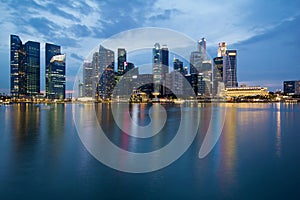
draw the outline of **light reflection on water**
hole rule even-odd
[[[212,105],[208,104],[197,104],[201,111],[201,120],[198,135],[192,145],[184,155],[171,165],[156,172],[137,175],[119,172],[106,167],[96,160],[86,151],[78,137],[72,117],[71,105],[53,105],[48,111],[29,104],[19,104],[6,107],[0,107],[1,126],[0,139],[0,199],[8,199],[13,197],[37,199],[52,197],[77,199],[84,198],[124,198],[137,197],[147,199],[167,198],[206,199],[224,198],[253,199],[279,198],[286,199],[297,193],[300,177],[299,169],[300,165],[299,153],[300,147],[299,123],[300,113],[300,104],[259,104],[221,104],[216,106],[227,108],[225,123],[221,137],[212,151],[203,159],[198,159],[198,153],[209,125]],[[167,124],[160,133],[154,136],[151,140],[131,137],[120,130],[116,125],[112,116],[110,104],[99,104],[94,107],[89,105],[79,105],[84,113],[95,107],[98,122],[103,125],[103,129],[110,140],[121,148],[132,151],[141,152],[158,149],[169,143],[174,137],[174,130],[178,130],[178,122],[180,114],[176,105],[166,105],[168,115]],[[150,123],[149,112],[149,106],[145,104],[137,104],[132,107],[131,118],[139,124],[145,126]],[[85,124],[87,130],[94,130],[93,125]],[[128,116],[123,116],[125,126]],[[185,115],[192,121],[193,115]],[[122,162],[128,162],[128,158],[124,157]],[[152,117],[159,118],[156,112]]]

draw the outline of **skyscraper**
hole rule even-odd
[[[114,53],[111,49],[107,49],[101,45],[100,44],[99,51],[99,80],[98,85],[97,96],[101,99],[110,99],[115,85],[114,65]]]
[[[300,95],[300,80],[296,81],[284,81],[284,86],[283,84],[284,92],[287,95]]]
[[[182,74],[184,74],[183,63],[183,62],[176,58],[175,58],[173,62],[174,71],[176,71]]]
[[[52,44],[46,43],[45,46],[45,83],[46,97],[49,98],[50,98],[50,90],[52,90],[52,88],[50,88],[51,74],[52,72],[50,70],[50,61],[53,57],[54,56],[61,54],[61,50],[60,46]]]
[[[99,69],[98,71],[100,75],[104,70],[104,69],[113,64],[114,67],[114,52],[111,50],[107,49],[101,45],[100,44],[99,51]]]
[[[87,61],[85,61],[83,65],[83,93],[85,97],[93,97],[93,86],[92,88],[93,82],[93,70],[92,63]]]
[[[60,46],[52,44],[46,43],[45,53],[45,57],[46,75],[46,97],[49,99],[57,99],[61,100],[65,99],[65,93],[66,73],[66,63],[65,65],[66,56],[65,54],[61,54],[60,50]]]
[[[200,53],[200,54],[202,61],[206,60],[207,59],[206,52],[206,40],[207,39],[203,38],[198,42],[198,50]]]
[[[126,57],[126,50],[123,48],[118,48],[118,73],[119,75],[123,75],[125,71],[125,64],[127,60]]]
[[[91,65],[92,70],[89,75],[91,80],[91,92],[89,97],[93,97],[97,96],[97,88],[99,83],[99,79],[100,73],[99,74],[100,64],[100,59],[99,52],[94,52]]]
[[[213,60],[213,96],[218,96],[218,94],[220,94],[223,81],[223,57],[215,57]]]
[[[226,55],[227,45],[226,47],[226,42],[220,42],[218,48],[218,52],[217,56],[220,57],[222,57]]]
[[[162,95],[166,95],[170,93],[170,91],[167,87],[166,89],[166,83],[167,79],[166,77],[169,72],[169,51],[167,47],[167,45],[163,45],[161,49],[161,58],[162,74],[162,81],[164,86],[162,88],[162,92],[161,90]]]
[[[11,35],[10,38],[10,88],[11,96],[14,97],[18,97],[19,87],[19,69],[20,63],[19,56],[19,52],[22,45],[22,42],[19,37],[15,35]]]
[[[174,71],[172,72],[171,73],[171,89],[172,91],[177,97],[178,98],[182,97],[184,93],[184,75],[183,62],[178,59],[174,59],[173,64]]]
[[[238,86],[237,77],[237,51],[235,50],[226,50],[226,53],[224,57],[223,58],[223,78],[225,86],[225,87],[229,88],[232,87],[236,87]]]
[[[26,65],[26,83],[27,95],[32,96],[36,95],[40,93],[40,43],[31,41],[29,41],[25,43],[26,61],[25,59]]]
[[[160,47],[159,43],[155,43],[153,50],[153,74],[154,92],[157,93],[161,93],[162,74],[161,58],[161,54]]]
[[[48,78],[48,91],[46,91],[47,97],[50,99],[56,99],[63,100],[65,99],[65,95],[66,71],[66,67],[65,63],[66,55],[64,54],[59,54],[61,55],[57,55],[53,56],[51,60],[50,59]]]
[[[40,45],[38,42],[28,41],[23,46],[21,39],[16,35],[10,35],[10,55],[11,77],[11,95],[16,98],[36,95],[40,93]]]
[[[199,70],[200,72],[202,66],[202,62],[201,53],[198,51],[193,51],[195,52],[191,52],[190,59],[190,72],[191,74],[195,73],[199,73]]]

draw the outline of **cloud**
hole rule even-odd
[[[123,2],[111,0],[104,1],[82,0],[76,1],[68,0],[64,1],[56,0],[24,0],[17,3],[14,1],[0,1],[0,26],[1,30],[0,35],[0,46],[6,48],[7,55],[3,59],[7,59],[9,52],[9,34],[18,34],[25,43],[28,40],[34,40],[42,43],[49,42],[57,44],[62,46],[63,52],[67,54],[68,67],[78,69],[81,64],[80,58],[86,58],[95,47],[97,49],[102,41],[120,32],[135,28],[149,27],[160,27],[173,29],[196,39],[206,36],[209,48],[216,51],[218,42],[225,41],[232,46],[236,46],[247,51],[247,46],[238,44],[256,43],[262,43],[276,37],[276,30],[278,34],[284,32],[282,25],[294,21],[298,18],[300,2],[293,0],[288,0],[284,2],[276,1],[271,3],[257,0],[247,0],[241,1],[229,0],[225,2],[220,0],[213,1],[201,0],[189,0],[185,1],[177,0],[172,1],[162,0],[147,1],[135,0]],[[285,39],[285,44],[291,46],[295,46],[294,37],[291,36],[290,39]],[[167,41],[169,46],[172,46],[172,41]],[[295,25],[299,31],[299,26]]]

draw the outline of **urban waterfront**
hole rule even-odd
[[[182,156],[170,165],[157,171],[137,174],[121,172],[106,166],[94,158],[85,148],[78,134],[72,113],[76,108],[86,112],[94,108],[98,121],[106,135],[113,143],[126,150],[134,152],[147,152],[158,149],[169,143],[175,137],[180,121],[180,104],[172,104],[160,105],[165,107],[167,115],[166,123],[160,133],[151,138],[143,140],[132,137],[122,132],[115,122],[111,110],[112,104],[52,104],[48,107],[31,104],[16,104],[0,107],[1,126],[2,130],[0,134],[0,199],[89,199],[93,198],[108,199],[234,199],[297,199],[300,195],[298,188],[300,184],[300,161],[299,157],[300,143],[299,129],[300,104],[274,103],[213,103],[209,104],[196,104],[186,105],[186,108],[192,110],[196,107],[200,110],[200,120],[198,132],[192,144]],[[213,108],[222,109],[226,108],[226,116],[222,133],[217,143],[206,157],[199,159],[198,154],[210,122]],[[151,105],[147,104],[132,104],[131,115],[141,127],[150,123],[149,112]],[[86,123],[86,130],[92,131],[96,128]],[[194,116],[190,115],[186,120],[196,123]],[[152,120],[160,119],[161,115],[152,115]],[[124,158],[124,162],[130,162]]]

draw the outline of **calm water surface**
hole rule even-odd
[[[229,104],[217,105],[213,104],[201,105],[201,120],[198,133],[192,145],[177,161],[165,168],[154,172],[142,174],[132,174],[118,171],[110,168],[95,159],[85,148],[78,136],[72,116],[72,104],[60,104],[54,105],[49,109],[42,109],[38,106],[27,104],[22,104],[0,107],[0,199],[171,199],[300,199],[300,104],[275,104]],[[124,149],[135,152],[147,152],[161,148],[172,140],[179,126],[180,110],[178,105],[171,105],[165,106],[168,114],[167,122],[162,131],[151,139],[137,139],[124,134],[114,122],[110,104],[97,104],[95,108],[98,120],[109,139],[115,144]],[[204,159],[198,159],[198,153],[210,121],[211,111],[210,106],[227,108],[225,123],[221,136],[214,148]],[[137,104],[132,107],[131,116],[142,126],[150,124],[149,111],[150,106]],[[83,109],[90,109],[92,105],[79,105]],[[195,120],[192,116],[189,120]]]

